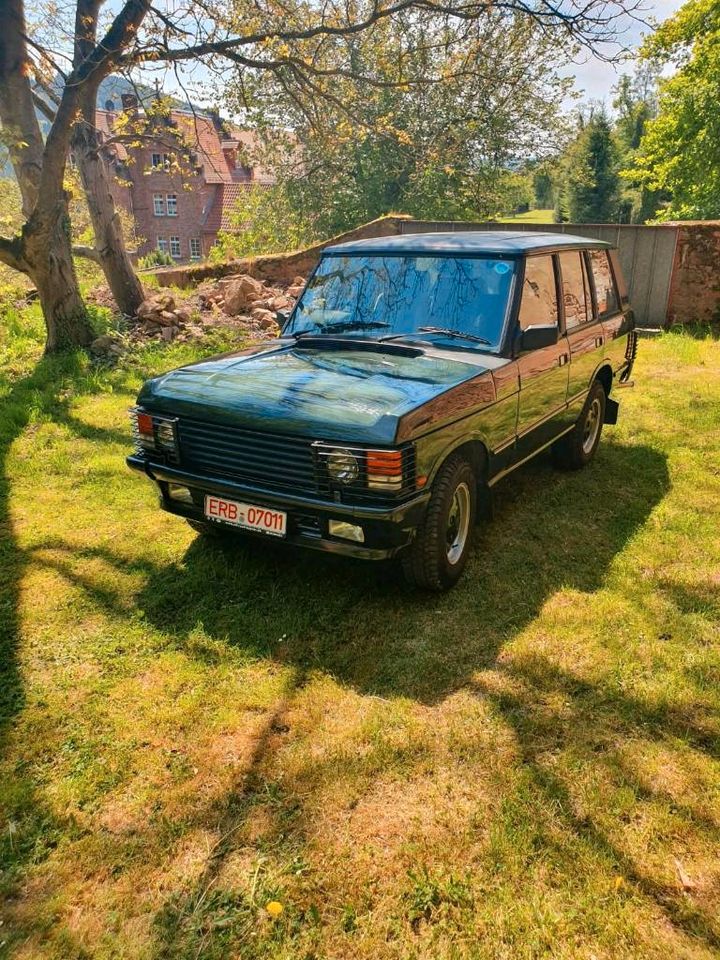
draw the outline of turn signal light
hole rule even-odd
[[[149,414],[142,412],[137,412],[136,417],[137,430],[141,434],[151,437],[153,436],[153,422],[152,418]]]
[[[402,451],[369,450],[367,454],[367,472],[368,484],[370,488],[395,491],[401,489],[403,476]]]

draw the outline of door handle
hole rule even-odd
[[[599,336],[595,338],[595,346],[598,347],[602,346],[604,342],[604,338],[603,336]]]
[[[569,360],[569,356],[566,352],[562,354],[558,355],[558,366],[562,366],[567,364]]]

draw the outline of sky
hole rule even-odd
[[[609,104],[611,100],[611,89],[623,73],[632,72],[632,63],[610,64],[592,56],[580,54],[577,64],[569,65],[564,72],[568,75],[574,75],[576,79],[576,89],[583,94],[583,99],[604,100]],[[673,14],[682,5],[682,0],[643,0],[643,19],[654,19],[659,22]],[[648,27],[628,19],[627,30],[623,39],[626,46],[635,48],[641,42],[643,35],[650,32]]]

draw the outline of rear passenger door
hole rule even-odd
[[[594,374],[604,354],[604,330],[594,308],[585,251],[564,251],[559,254],[565,327],[570,351],[570,360],[567,398],[569,406],[569,413],[575,418],[583,404]]]

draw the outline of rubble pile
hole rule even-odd
[[[91,346],[91,352],[98,357],[120,355],[130,344],[153,339],[184,342],[202,337],[210,328],[236,328],[240,337],[259,340],[278,336],[279,328],[277,312],[290,313],[305,284],[303,277],[297,277],[285,289],[269,285],[246,274],[239,274],[204,284],[186,298],[180,299],[166,291],[153,293],[138,307],[136,318],[128,318],[129,326],[126,335],[107,335],[97,338]],[[90,299],[102,306],[114,307],[111,296],[107,287],[98,287]]]

